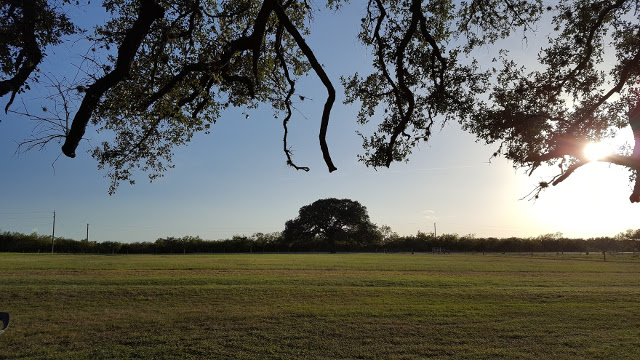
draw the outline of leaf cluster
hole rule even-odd
[[[6,112],[15,98],[16,94],[29,89],[28,79],[35,74],[42,59],[46,55],[45,51],[47,47],[60,44],[62,37],[80,31],[60,8],[69,0],[0,0],[0,96],[10,94],[10,99],[5,109]]]

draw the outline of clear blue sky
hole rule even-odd
[[[108,196],[108,181],[87,152],[98,141],[94,129],[90,128],[76,159],[61,156],[58,144],[51,144],[43,150],[16,154],[17,143],[26,138],[36,124],[16,115],[3,115],[0,130],[0,231],[51,234],[52,214],[56,210],[56,235],[78,239],[85,238],[86,224],[90,224],[90,239],[97,241],[155,241],[158,237],[191,235],[209,239],[227,238],[236,235],[281,231],[286,220],[294,218],[299,208],[318,199],[332,197],[357,200],[367,207],[373,223],[390,225],[399,234],[414,234],[418,231],[432,232],[436,222],[438,232],[502,237],[515,236],[527,237],[556,232],[572,237],[586,237],[612,235],[630,228],[640,228],[640,205],[630,205],[628,177],[624,171],[602,164],[589,164],[560,185],[545,192],[536,203],[521,200],[549,171],[540,171],[529,177],[500,158],[487,163],[495,147],[481,145],[452,122],[418,150],[407,164],[395,164],[389,169],[370,169],[357,162],[357,154],[362,152],[356,130],[367,131],[355,123],[356,107],[344,105],[338,77],[367,69],[372,57],[360,47],[355,37],[364,8],[359,3],[348,6],[336,15],[324,9],[316,18],[308,41],[339,90],[338,100],[333,111],[327,140],[338,171],[329,174],[322,160],[317,138],[325,93],[320,81],[311,75],[297,86],[298,92],[312,99],[296,105],[300,111],[291,121],[289,143],[295,151],[295,162],[313,168],[308,174],[286,167],[282,146],[281,119],[275,119],[268,105],[249,112],[247,120],[240,109],[226,112],[214,126],[211,135],[197,135],[189,146],[175,149],[174,167],[164,177],[149,184],[145,174],[138,173],[136,185],[122,184],[115,195]],[[69,44],[49,53],[47,70],[69,68],[81,50]],[[16,103],[23,101],[32,109],[39,109],[45,88],[18,97]],[[96,17],[82,16],[89,22]],[[530,49],[520,48],[525,55]]]

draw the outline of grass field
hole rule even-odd
[[[0,310],[11,313],[11,325],[0,337],[0,359],[122,359],[126,358],[159,359],[421,359],[425,358],[458,359],[640,359],[640,259],[632,256],[608,257],[605,263],[600,256],[428,255],[423,254],[207,255],[88,255],[0,254]]]

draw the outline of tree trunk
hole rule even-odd
[[[633,154],[632,156],[638,161],[640,161],[640,100],[629,114],[629,123],[633,132],[635,142]],[[640,202],[640,171],[636,169],[635,171],[636,175],[635,185],[632,193],[630,197],[630,202],[635,203]]]

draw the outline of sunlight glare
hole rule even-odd
[[[597,161],[613,153],[613,148],[610,144],[603,142],[592,142],[587,144],[584,148],[584,154],[589,161]]]

